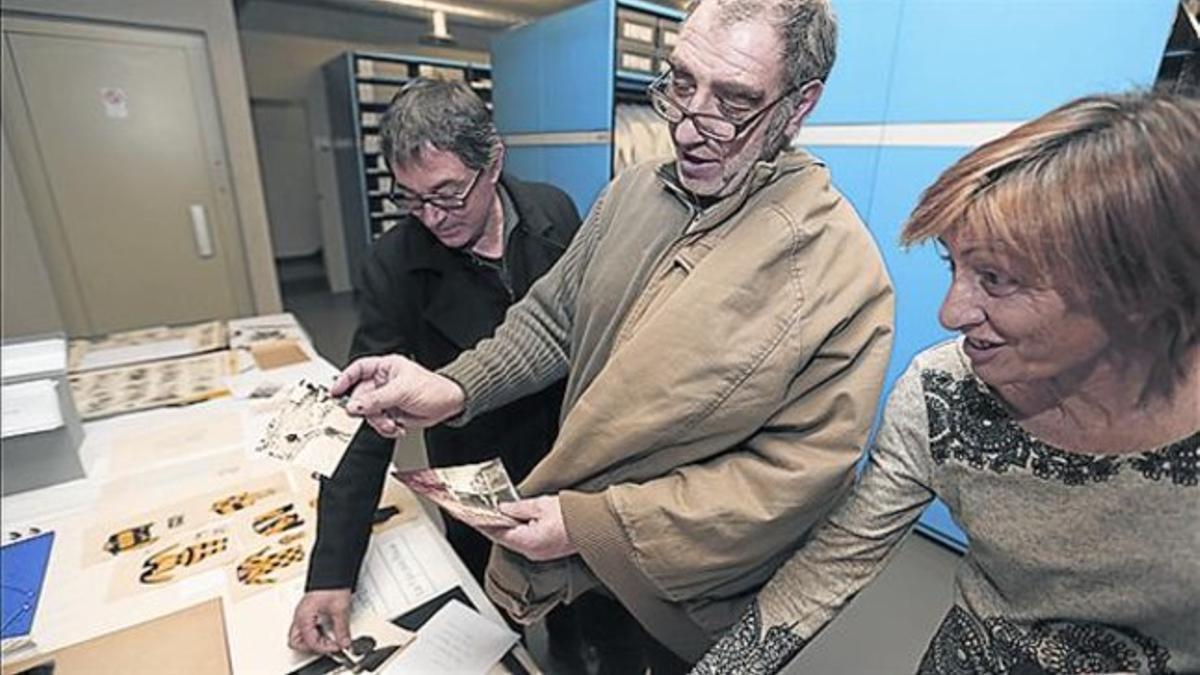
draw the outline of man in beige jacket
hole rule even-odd
[[[485,583],[490,596],[516,619],[531,624],[556,605],[593,590],[617,597],[647,633],[645,644],[654,672],[681,672],[739,617],[762,585],[846,488],[871,426],[891,348],[894,297],[876,245],[849,203],[834,189],[824,165],[810,154],[784,150],[818,100],[834,57],[835,25],[826,0],[703,0],[691,10],[670,60],[671,70],[649,88],[655,110],[671,124],[675,160],[625,170],[604,190],[563,258],[510,311],[495,335],[435,373],[397,356],[361,359],[340,375],[334,393],[354,391],[349,408],[386,436],[443,422],[456,425],[568,376],[560,434],[550,452],[519,487],[526,499],[504,508],[524,524],[486,532],[496,543]]]

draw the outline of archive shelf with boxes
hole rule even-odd
[[[490,68],[487,64],[431,58],[424,56],[367,52],[347,52],[323,66],[332,137],[331,142],[338,179],[338,189],[347,260],[352,278],[357,280],[357,273],[364,255],[374,240],[400,221],[396,208],[387,197],[391,188],[391,177],[381,150],[380,124],[391,98],[407,81],[421,77],[465,82],[491,105],[492,85]]]
[[[666,127],[651,113],[644,89],[666,66],[666,59],[675,43],[684,13],[678,9],[641,0],[594,0],[507,31],[492,39],[491,54],[496,125],[508,145],[506,167],[522,179],[549,182],[567,191],[583,214],[616,171],[633,162],[671,152]]]

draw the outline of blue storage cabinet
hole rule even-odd
[[[657,5],[633,0],[594,0],[503,33],[492,39],[491,54],[495,121],[508,146],[506,167],[522,179],[553,183],[568,192],[581,213],[586,213],[599,193],[612,177],[612,136],[614,125],[614,108],[620,91],[641,91],[653,79],[653,75],[622,70],[617,67],[617,16],[624,9],[672,21],[683,19],[681,12]]]
[[[898,248],[899,231],[925,186],[984,138],[962,141],[955,128],[962,124],[1022,123],[1080,95],[1153,85],[1175,14],[1175,0],[832,0],[839,22],[839,52],[824,95],[802,133],[822,140],[805,146],[828,163],[835,182],[869,225],[881,249],[897,291],[896,341],[885,388],[889,389],[916,353],[953,336],[938,325],[937,312],[949,282],[949,272],[930,245],[907,251]],[[497,123],[502,134],[530,139],[509,148],[509,167],[522,177],[559,184],[584,212],[611,176],[611,147],[598,140],[582,144],[538,143],[536,134],[597,133],[611,136],[614,93],[645,86],[652,77],[619,71],[613,63],[616,10],[629,6],[678,17],[679,13],[631,0],[594,0],[585,4],[503,34],[492,41],[492,60]],[[968,543],[942,503],[936,502],[924,513],[918,529],[939,541],[962,550]],[[923,134],[914,137],[911,125],[918,125]]]

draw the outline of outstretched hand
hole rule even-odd
[[[433,426],[462,412],[465,401],[465,394],[460,386],[452,380],[429,370],[401,355],[359,358],[339,374],[330,391],[335,396],[351,393],[347,409],[350,414],[363,417],[377,432],[386,437],[393,438],[403,435],[409,428],[418,429]]]

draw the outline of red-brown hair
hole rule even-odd
[[[1130,347],[1149,355],[1155,365],[1148,387],[1170,392],[1186,364],[1185,356],[1200,342],[1200,99],[1165,93],[1141,92],[1128,94],[1089,96],[1068,103],[971,152],[943,173],[922,195],[900,237],[905,246],[960,231],[987,238],[1031,265],[1034,274],[1049,286],[1092,310],[1116,337],[1131,337]]]

